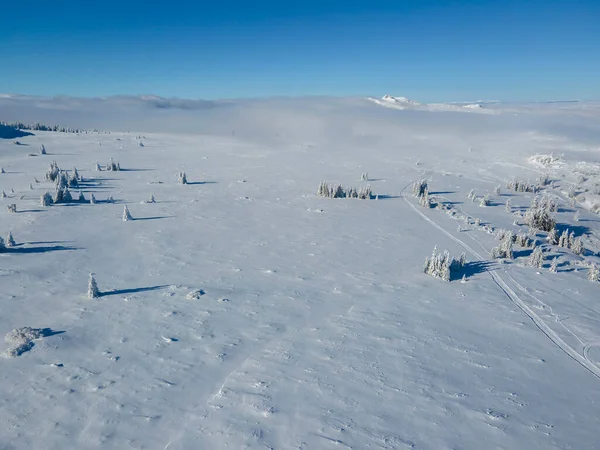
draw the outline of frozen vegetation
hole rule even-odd
[[[380,99],[311,98],[231,101],[194,101],[146,96],[99,99],[43,98],[5,95],[0,102],[0,166],[0,335],[6,337],[0,348],[0,448],[266,449],[384,448],[389,449],[590,449],[598,446],[600,378],[600,104],[593,103],[513,105],[494,103],[430,105],[390,95]]]

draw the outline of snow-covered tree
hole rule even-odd
[[[41,148],[40,152],[41,154],[42,155],[46,155],[47,153],[44,145],[42,143]]]
[[[53,201],[51,193],[47,191],[43,193],[40,198],[40,205],[43,206],[48,206],[52,205]]]
[[[103,170],[102,169],[99,163],[97,162],[96,161],[94,170],[99,172],[99,171]]]
[[[544,257],[543,252],[541,247],[535,247],[529,258],[529,265],[538,269],[543,267]]]
[[[83,203],[87,202],[86,201],[85,197],[82,191],[79,191],[78,202]]]
[[[182,171],[178,173],[178,184],[184,185],[187,184],[187,177],[185,172]]]
[[[63,189],[63,202],[68,203],[72,202],[73,201],[72,196],[68,188],[68,187]]]
[[[126,204],[124,207],[122,219],[124,221],[129,221],[133,220],[133,219],[127,206]]]
[[[361,174],[361,181],[369,181],[368,173],[366,172]]]
[[[3,198],[1,199],[7,198],[7,196],[5,192],[3,190],[0,194],[0,198]]]
[[[498,196],[499,195],[500,195],[501,186],[499,185],[497,185],[494,189],[494,194]]]
[[[115,162],[113,158],[110,158],[110,161],[108,165],[106,170],[111,171],[119,171],[120,169],[120,164],[116,162]]]
[[[152,193],[148,199],[147,203],[154,203],[156,202],[154,197]]]
[[[88,286],[87,297],[90,299],[97,298],[101,295],[100,294],[96,281],[93,275],[93,274],[90,273],[89,277]]]
[[[370,185],[365,185],[367,186],[361,186],[358,190],[357,194],[359,199],[370,199],[373,197]]]
[[[578,255],[582,255],[584,252],[584,248],[583,243],[581,237],[578,237],[573,239],[571,243],[570,248],[573,252],[574,253]]]
[[[480,206],[482,207],[486,207],[490,205],[491,203],[489,194],[485,194],[480,200]]]
[[[578,221],[580,220],[580,215],[579,210],[577,210],[574,215],[573,220],[577,222]]]
[[[427,190],[428,193],[428,184],[426,179],[420,179],[413,184],[412,191],[413,196],[418,197],[423,197],[425,194]]]
[[[551,264],[549,268],[549,271],[552,273],[556,273],[557,271],[557,266],[558,258],[556,257],[554,257],[551,262]]]
[[[51,182],[55,182],[56,179],[60,173],[60,170],[56,162],[57,161],[52,161],[48,170],[45,176],[46,180]]]
[[[11,204],[7,206],[7,211],[10,213],[16,213],[17,211],[17,209],[16,204]]]
[[[559,240],[556,228],[554,228],[550,230],[546,239],[550,245],[557,245],[559,241]]]
[[[9,231],[6,241],[6,247],[12,247],[16,246],[16,243],[13,237],[12,232]]]
[[[90,204],[96,204],[96,200],[94,195],[92,192],[90,195]]]
[[[4,174],[6,173],[4,168],[2,167],[0,167],[0,174]]]
[[[503,239],[502,243],[498,246],[493,248],[490,255],[494,258],[501,258],[512,259],[514,258],[513,251],[513,233],[508,230]]]
[[[588,276],[588,280],[591,281],[596,282],[600,281],[600,270],[597,264],[593,262],[592,262],[589,269]]]
[[[0,252],[4,251],[6,248],[4,241],[4,240],[1,236],[0,239]]]
[[[556,224],[555,219],[550,216],[549,211],[545,208],[533,206],[526,211],[524,218],[525,223],[531,228],[548,232],[554,228]]]
[[[464,252],[458,260],[451,257],[447,250],[440,254],[437,253],[437,247],[434,248],[431,256],[426,258],[424,266],[424,272],[429,275],[449,282],[455,274],[456,275],[466,264],[466,258]]]
[[[475,195],[474,189],[470,189],[467,194],[467,198],[470,200],[474,202],[476,198],[476,193]]]

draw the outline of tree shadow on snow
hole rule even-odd
[[[153,286],[136,288],[124,289],[101,292],[99,294],[100,297],[108,296],[113,295],[120,295],[136,293],[151,291],[163,289],[169,286],[167,285],[156,285],[158,286]]]
[[[42,212],[45,210],[39,209],[29,209],[27,210],[21,210],[16,212],[21,213],[25,213],[38,212]]]
[[[387,194],[379,194],[374,197],[378,200],[393,199],[400,198],[400,196]]]
[[[190,185],[198,185],[211,184],[215,184],[218,182],[214,181],[207,181],[189,182],[189,181],[185,184]]]
[[[11,247],[4,250],[5,253],[30,254],[49,253],[47,252],[61,251],[78,250],[78,248],[74,247],[58,245],[54,245],[52,246],[28,247],[21,247],[17,248]]]
[[[128,168],[126,169],[122,168],[118,171],[125,172],[139,172],[150,171],[154,171],[157,169],[140,169]]]
[[[156,216],[152,217],[147,217],[133,218],[133,221],[137,221],[154,220],[170,218],[174,218],[176,216]]]
[[[556,229],[559,236],[564,230],[568,229],[569,233],[574,232],[575,237],[592,234],[591,230],[589,227],[581,225],[563,224],[556,224]]]
[[[451,281],[457,280],[461,279],[463,275],[468,279],[478,274],[487,272],[494,265],[494,261],[477,261],[473,262],[467,262],[463,268],[457,273],[452,277]]]

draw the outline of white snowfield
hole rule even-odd
[[[10,230],[16,245],[0,251],[0,336],[6,336],[0,360],[0,449],[397,449],[600,449],[600,283],[587,280],[591,263],[600,264],[600,217],[597,212],[600,177],[600,106],[589,102],[507,105],[387,108],[368,98],[314,98],[225,101],[176,100],[150,96],[100,99],[46,98],[0,95],[0,120],[102,130],[82,134],[32,131],[33,135],[0,140],[0,194],[0,235],[6,240]],[[535,183],[545,173],[551,181],[536,195],[553,199],[560,205],[554,215],[559,231],[569,228],[585,244],[583,255],[545,242],[546,232],[531,233],[546,258],[541,269],[528,266],[531,249],[514,246],[514,260],[492,260],[489,252],[500,243],[488,229],[527,233],[522,215],[536,194],[508,191],[506,183],[515,177]],[[74,165],[83,180],[71,192],[74,202],[40,206],[40,195],[55,188],[44,177],[52,160],[71,174]],[[423,274],[423,264],[434,248],[469,260],[460,274],[449,283]],[[321,198],[315,195],[321,181],[358,187],[370,184],[375,200]],[[426,177],[431,198],[444,209],[425,208],[410,194],[413,181]],[[90,300],[87,296],[89,274],[93,272],[101,295]],[[112,159],[121,171],[104,171]],[[489,194],[489,206],[479,206],[483,195]],[[133,220],[122,221],[125,205]],[[555,256],[557,273],[548,271]],[[183,171],[188,184],[177,183]],[[472,188],[478,201],[466,198]],[[80,189],[87,202],[77,202]]]

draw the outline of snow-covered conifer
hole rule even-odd
[[[5,174],[6,173],[4,168],[2,167],[0,167],[0,172],[1,174]]]
[[[0,194],[0,198],[3,198],[1,199],[7,198],[7,196],[5,192],[3,190]]]
[[[156,202],[154,197],[153,194],[150,194],[150,196],[147,202],[148,203],[154,203]]]
[[[557,266],[558,258],[556,257],[554,257],[551,262],[551,264],[549,268],[549,271],[552,273],[556,273],[557,271]]]
[[[6,248],[4,241],[4,240],[1,236],[0,239],[0,252],[4,251]]]
[[[88,286],[87,296],[89,299],[98,298],[100,294],[96,281],[93,275],[93,274],[90,273],[89,277]]]
[[[47,153],[44,145],[42,143],[40,152],[42,155],[46,155]]]
[[[69,187],[67,187],[63,189],[63,202],[68,203],[72,202],[73,201],[72,196],[68,188]]]
[[[558,243],[558,236],[556,228],[552,228],[548,234],[547,238],[546,238],[549,244],[553,245],[557,245]]]
[[[593,262],[592,262],[589,269],[588,276],[588,280],[591,281],[596,282],[600,281],[600,270],[597,264]]]
[[[535,247],[529,258],[529,265],[538,269],[543,267],[544,255],[541,247]]]
[[[578,255],[582,255],[584,251],[584,248],[583,243],[581,237],[576,237],[571,244],[571,249],[574,253]]]
[[[494,194],[498,196],[499,195],[500,195],[501,186],[499,185],[497,185],[494,189]]]
[[[491,203],[489,194],[485,194],[480,200],[480,206],[482,207],[486,207],[490,205]]]
[[[187,178],[186,173],[182,171],[178,173],[178,183],[182,185],[188,184],[187,183]]]
[[[29,190],[33,190],[34,189],[32,183],[29,183]]]
[[[129,221],[133,220],[133,219],[127,206],[126,204],[124,207],[122,219],[124,221]]]
[[[79,191],[78,202],[85,203],[83,202],[87,202],[86,201],[85,197],[82,191]]]
[[[95,166],[94,170],[99,172],[100,171],[102,170],[100,165],[97,161],[95,164]]]
[[[10,213],[16,213],[17,211],[17,209],[16,204],[11,204],[7,206],[7,211]]]
[[[580,220],[580,215],[579,210],[577,210],[574,215],[573,220],[577,222],[578,221]]]
[[[52,205],[53,201],[52,197],[50,193],[50,192],[47,191],[43,193],[40,198],[40,205],[43,206],[48,206]]]
[[[361,174],[361,181],[369,181],[368,174],[367,172]]]
[[[428,184],[426,179],[420,179],[413,184],[412,191],[413,196],[417,197],[421,197],[425,195],[426,191],[428,192]]]
[[[16,246],[16,243],[13,237],[12,232],[9,231],[6,241],[6,247],[12,247]]]

